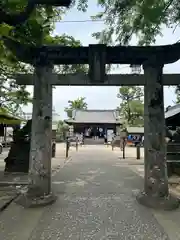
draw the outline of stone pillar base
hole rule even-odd
[[[155,197],[147,195],[145,192],[141,192],[136,196],[137,202],[147,207],[162,210],[166,210],[168,211],[173,210],[179,207],[180,201],[179,199],[174,196],[170,195],[167,198],[163,197]]]
[[[53,204],[57,199],[57,195],[56,197],[52,192],[51,194],[40,197],[36,197],[30,196],[27,194],[22,194],[17,198],[16,199],[14,202],[17,204],[22,206],[26,208],[32,208],[41,207]]]

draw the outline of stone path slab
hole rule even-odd
[[[0,211],[4,210],[5,207],[17,196],[20,189],[28,185],[28,174],[18,173],[4,174],[4,163],[1,162],[0,167]],[[71,156],[73,153],[73,151],[69,152],[71,153],[69,157],[67,158],[65,158],[65,156],[61,148],[61,151],[58,151],[56,156],[57,157],[52,159],[52,176],[54,176],[67,162],[71,160]],[[16,186],[18,187],[18,192],[16,187]]]
[[[7,186],[9,187],[0,187],[0,212],[4,210],[8,205],[9,204],[16,198],[18,194],[16,188],[11,186]]]
[[[118,165],[118,159],[112,154],[98,150],[89,152],[87,148],[86,154],[84,151],[80,151],[73,156],[72,160],[59,171],[53,178],[53,190],[57,194],[58,199],[55,204],[47,207],[35,210],[25,209],[13,203],[0,215],[0,226],[4,226],[0,232],[0,239],[7,240],[43,240],[47,239],[52,240],[118,240],[150,240],[154,239],[159,240],[174,240],[178,238],[169,238],[167,232],[154,216],[153,211],[138,204],[135,197],[138,191],[143,188],[143,180],[127,166],[123,165]]]
[[[168,179],[169,185],[169,191],[178,198],[180,199],[180,176],[174,175],[172,176]],[[129,165],[129,168],[134,172],[140,176],[142,178],[144,178],[144,166],[142,165],[137,165],[133,164],[135,165]]]

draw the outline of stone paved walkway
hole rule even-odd
[[[5,182],[18,182],[24,184],[27,182],[27,174],[4,174],[5,163],[4,160],[7,156],[8,155],[8,151],[4,151],[0,156],[0,186]],[[52,158],[51,165],[53,173],[57,168],[62,167],[66,159],[65,156],[65,144],[63,143],[57,143],[56,146],[56,157],[54,158]],[[70,151],[69,155],[71,156],[71,152],[73,152],[76,150],[74,149],[70,149]]]
[[[6,149],[0,156],[0,213],[4,208],[4,207],[16,197],[18,193],[20,188],[23,187],[28,184],[28,174],[17,174],[19,173],[13,174],[4,174],[4,169],[5,165],[4,160],[7,155],[8,155],[8,151]],[[61,143],[56,145],[56,157],[52,159],[52,164],[51,162],[52,168],[52,175],[55,175],[57,170],[58,172],[60,168],[62,168],[65,163],[68,159],[65,158],[65,144]],[[69,155],[71,155],[71,151],[72,152],[76,150],[72,148]],[[18,186],[18,188],[15,187]]]
[[[13,203],[0,216],[0,239],[7,240],[63,240],[129,240],[133,239],[140,240],[176,240],[180,239],[178,230],[179,226],[171,225],[169,220],[169,226],[172,230],[170,234],[168,230],[163,228],[164,224],[161,224],[161,219],[165,220],[164,215],[168,220],[168,214],[160,212],[157,219],[155,212],[140,205],[136,202],[135,195],[139,189],[143,188],[143,180],[125,164],[120,164],[119,159],[107,149],[99,148],[88,148],[81,149],[76,153],[74,153],[71,161],[53,177],[53,188],[58,196],[57,202],[53,205],[45,208],[33,209],[25,209]],[[176,213],[180,214],[177,209]]]

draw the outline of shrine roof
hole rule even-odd
[[[127,130],[129,134],[143,134],[144,132],[144,127],[127,127]]]
[[[180,104],[178,104],[176,105],[168,108],[168,109],[165,113],[165,119],[172,117],[180,113]]]
[[[76,110],[73,112],[73,116],[72,119],[69,119],[65,121],[68,123],[90,123],[111,124],[116,124],[121,123],[116,112],[116,110]]]

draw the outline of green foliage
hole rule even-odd
[[[13,76],[16,72],[26,73],[32,70],[31,68],[22,63],[18,62],[15,56],[13,56],[11,52],[4,46],[3,41],[0,41],[0,94],[0,105],[5,107],[12,112],[19,112],[21,109],[21,104],[25,105],[31,101],[30,95],[25,86],[18,86]],[[15,28],[11,27],[6,24],[0,24],[0,35],[15,39],[21,43],[30,44],[39,44],[43,35],[43,39],[53,28],[54,23],[52,22],[55,11],[51,8],[43,8],[38,7],[32,14],[26,23]],[[3,6],[6,12],[13,13],[22,11],[28,2],[24,0],[10,0],[5,2]]]
[[[161,35],[162,27],[163,25],[174,28],[180,24],[180,4],[179,0],[119,0],[97,0],[97,5],[102,6],[102,11],[92,17],[93,19],[104,20],[105,28],[102,32],[94,33],[93,36],[97,38],[100,42],[104,42],[110,44],[128,44],[133,36],[133,34],[137,36],[139,40],[139,44],[149,44],[155,42],[155,38],[157,35]],[[88,0],[84,1],[80,0],[78,6],[82,5],[83,9],[87,4]],[[80,6],[77,8],[81,10]]]
[[[30,96],[30,93],[27,91],[25,86],[18,86],[13,78],[13,75],[18,72],[23,71],[21,72],[26,72],[27,68],[22,64],[17,61],[10,61],[12,60],[5,57],[0,58],[0,106],[2,106],[8,109],[8,111],[12,112],[13,113],[19,113],[21,110],[21,105],[27,105],[32,100]]]
[[[76,47],[81,46],[81,42],[79,40],[75,40],[72,36],[69,36],[65,34],[58,36],[57,35],[53,37],[49,35],[46,36],[45,41],[46,44],[50,44],[55,45],[59,44],[63,46],[71,46]],[[76,64],[78,65],[75,64],[71,65],[64,65],[56,66],[55,69],[57,73],[65,74],[70,73],[87,73],[88,69],[86,65]]]
[[[68,124],[65,123],[65,122],[61,120],[58,122],[57,135],[58,136],[62,139],[60,140],[64,140],[66,136],[68,131],[69,131],[69,127]]]
[[[36,6],[36,7],[28,19],[24,24],[21,24],[15,28],[12,28],[12,30],[9,36],[18,40],[27,44],[35,44],[33,45],[41,44],[44,40],[45,37],[51,33],[54,29],[54,27],[55,21],[60,20],[65,12],[62,8],[57,8],[50,6]],[[9,0],[4,2],[6,3],[2,5],[5,11],[11,13],[15,13],[22,12],[25,8],[27,4],[27,0]]]
[[[65,112],[66,112],[68,117],[71,118],[72,118],[73,110],[77,110],[78,109],[80,110],[87,109],[88,106],[86,102],[85,103],[85,98],[83,97],[81,97],[75,100],[69,100],[68,102],[69,106],[65,108]]]
[[[68,130],[69,128],[68,123],[67,125],[64,121],[60,120],[58,123],[57,131],[60,132],[62,131],[62,129]]]
[[[143,89],[142,91],[141,87],[120,87],[119,90],[119,94],[118,92],[117,97],[121,99],[120,107],[118,107],[120,113],[127,123],[125,124],[129,125],[138,126],[143,125],[144,106],[142,99],[143,95]]]
[[[24,24],[20,25],[15,28],[5,24],[0,24],[0,36],[5,36],[14,39],[19,42],[28,45],[41,45],[42,43],[47,44],[57,44],[73,46],[79,46],[81,41],[76,41],[73,37],[65,35],[52,37],[51,35],[55,27],[55,22],[61,20],[65,12],[64,8],[55,7],[47,6],[38,6],[33,12],[29,18]],[[31,101],[30,95],[26,90],[25,86],[18,86],[13,78],[13,75],[18,72],[21,73],[26,73],[34,71],[31,66],[28,66],[18,61],[12,54],[4,45],[2,40],[0,38],[0,101],[0,105],[2,105],[9,109],[12,112],[16,112],[20,111],[22,104],[26,104]],[[21,12],[25,7],[27,3],[27,0],[9,0],[3,2],[3,6],[6,12],[12,13]],[[83,72],[87,71],[87,68],[81,65],[74,65],[72,66],[56,66],[56,71],[62,73],[67,73]]]
[[[115,44],[128,45],[130,42],[133,36],[137,37],[139,45],[149,45],[155,43],[156,35],[162,36],[162,27],[172,28],[173,33],[179,25],[180,26],[180,0],[97,0],[97,5],[102,6],[102,11],[96,14],[91,18],[99,20],[103,20],[105,24],[105,28],[101,32],[97,32],[92,35],[101,43],[104,43],[113,45]],[[180,102],[180,87],[177,87],[177,101]],[[88,0],[84,1],[80,0],[78,5],[86,6]]]
[[[180,23],[180,4],[179,0],[97,0],[97,5],[102,7],[102,11],[91,17],[94,19],[103,20],[105,24],[105,28],[103,31],[94,33],[93,36],[97,38],[101,43],[114,44],[118,44],[127,45],[130,41],[134,35],[139,38],[139,44],[141,45],[154,43],[156,35],[162,35],[162,29],[163,25],[175,29]],[[79,0],[78,5],[78,9],[81,10],[87,6],[88,0]]]

